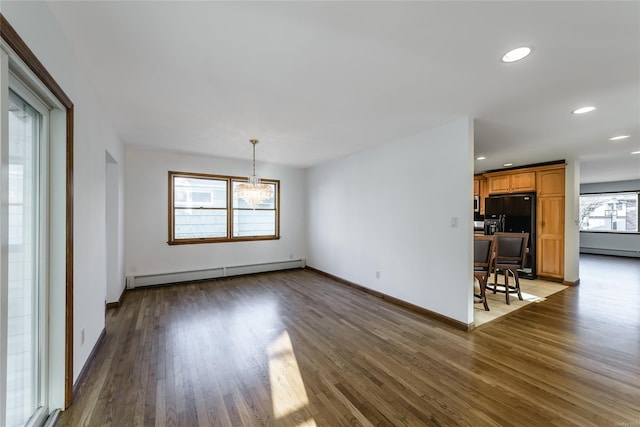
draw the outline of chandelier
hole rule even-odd
[[[238,185],[235,190],[237,196],[242,199],[255,210],[255,208],[265,200],[270,199],[273,195],[274,192],[272,186],[267,184],[262,184],[260,178],[256,175],[255,168],[255,146],[259,141],[255,139],[249,140],[253,146],[253,174],[246,180],[249,182]]]

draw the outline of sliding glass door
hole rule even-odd
[[[39,425],[48,414],[46,397],[47,335],[47,231],[47,143],[48,109],[16,79],[11,78],[8,96],[8,147],[3,153],[2,165],[3,169],[2,192],[5,193],[3,211],[7,213],[7,234],[1,236],[5,270],[2,276],[7,297],[7,303],[2,314],[6,323],[6,375],[0,376],[6,380],[5,420],[0,420],[0,425],[14,426]]]

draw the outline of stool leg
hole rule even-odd
[[[519,276],[517,270],[514,271],[514,276],[515,284],[519,300],[523,300],[523,298],[521,294],[521,291],[519,281]]]
[[[509,270],[507,269],[504,270],[504,275],[505,285],[504,283],[505,288],[506,302],[509,306],[510,304],[510,298],[509,293],[510,295],[509,288],[509,279],[508,281],[509,275]]]
[[[479,280],[481,297],[482,297],[485,310],[486,311],[490,311],[487,303],[486,292],[486,283],[489,277],[489,272],[486,277],[484,275],[482,280]]]
[[[496,267],[494,270],[494,278],[493,289],[493,293],[496,294],[497,282],[497,273],[498,269]],[[489,275],[490,277],[490,274]]]

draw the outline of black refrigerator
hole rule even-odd
[[[536,279],[536,202],[535,193],[501,195],[491,196],[485,199],[485,234],[492,234],[495,232],[511,232],[520,233],[525,232],[529,233],[529,239],[524,270],[519,270],[519,276],[532,279]]]

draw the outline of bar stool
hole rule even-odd
[[[497,241],[497,254],[494,267],[494,283],[487,284],[486,288],[493,291],[494,295],[497,292],[505,293],[506,297],[506,303],[510,305],[510,293],[517,293],[519,300],[523,300],[521,293],[519,280],[518,269],[524,268],[526,250],[528,245],[529,233],[496,233],[495,237]],[[497,274],[498,270],[502,270],[505,278],[505,285],[497,285]],[[513,274],[515,285],[509,285],[509,273]]]
[[[480,294],[474,294],[475,297],[480,299],[476,303],[483,303],[486,311],[490,311],[486,299],[486,287],[488,279],[491,273],[491,264],[492,264],[495,252],[495,241],[494,236],[482,235],[474,235],[474,278],[478,279],[480,290]]]

